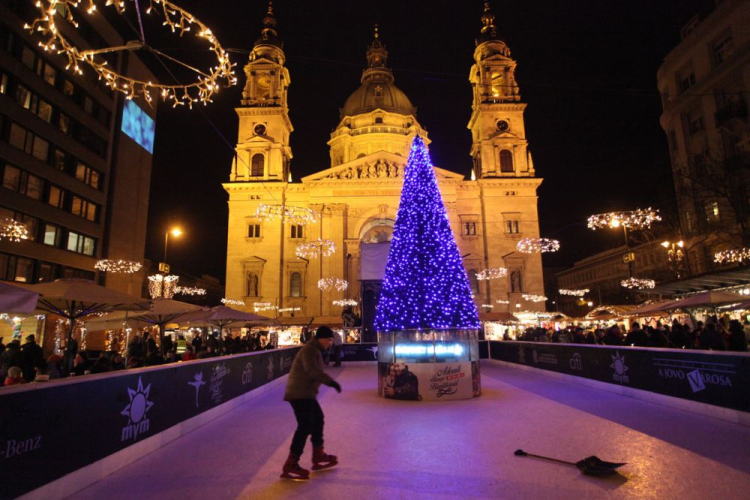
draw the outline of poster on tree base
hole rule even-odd
[[[460,399],[469,399],[481,395],[481,386],[479,379],[478,362],[462,361],[449,363],[378,363],[379,375],[378,393],[382,398],[421,401],[438,401]]]

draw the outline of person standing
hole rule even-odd
[[[297,422],[297,428],[293,437],[288,458],[283,466],[281,478],[298,479],[309,479],[309,472],[298,464],[303,451],[309,435],[313,446],[313,471],[335,466],[338,462],[337,457],[325,453],[323,445],[324,414],[316,398],[321,384],[328,385],[340,393],[342,387],[324,371],[322,352],[332,346],[334,336],[331,329],[321,325],[317,330],[315,337],[302,347],[295,357],[290,371],[284,398],[292,406]]]
[[[35,341],[35,334],[30,334],[25,338],[26,342],[20,349],[23,360],[22,370],[25,380],[29,382],[33,380],[36,375],[35,368],[42,368],[46,369],[47,364],[43,356],[43,350]]]

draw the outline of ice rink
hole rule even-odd
[[[278,479],[296,426],[291,408],[283,399],[283,384],[70,497],[77,500],[160,499],[308,498],[312,499],[475,498],[532,499],[637,498],[672,499],[747,499],[750,494],[750,428],[486,361],[482,365],[483,396],[474,400],[432,403],[385,400],[378,397],[375,364],[356,364],[328,370],[343,387],[342,395],[324,386],[318,398],[326,415],[325,451],[339,456],[340,466],[314,473],[307,482]],[[605,479],[582,475],[577,468],[513,455],[517,448],[574,462],[593,454],[604,460],[627,462],[618,476]],[[310,469],[311,448],[309,441],[300,465]]]

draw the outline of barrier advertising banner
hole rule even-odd
[[[490,341],[490,358],[624,386],[746,412],[750,411],[750,358],[748,354],[672,349],[649,349],[625,347],[502,341]]]
[[[379,395],[386,398],[393,399],[423,401],[432,401],[458,399],[468,399],[481,395],[478,361],[461,361],[449,363],[378,363],[379,377]]]
[[[74,380],[47,383],[44,387],[35,386],[35,390],[0,392],[0,473],[4,479],[0,491],[0,498],[14,498],[145,439],[289,373],[297,348],[275,350],[167,365],[163,367],[129,370],[106,376],[89,376]]]

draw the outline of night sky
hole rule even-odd
[[[666,137],[659,125],[661,106],[655,76],[664,57],[679,41],[679,30],[695,13],[707,11],[713,0],[586,0],[506,2],[491,1],[499,36],[508,44],[515,60],[522,101],[528,104],[525,115],[527,135],[537,174],[545,179],[539,191],[540,235],[561,240],[561,252],[545,256],[545,266],[567,266],[576,260],[621,243],[622,235],[586,230],[586,218],[593,213],[651,207],[671,212],[674,199]],[[372,40],[374,23],[378,22],[397,84],[417,108],[417,118],[432,139],[430,150],[434,165],[469,176],[471,166],[469,129],[472,93],[468,77],[484,2],[472,0],[346,1],[276,1],[273,5],[290,72],[289,107],[294,130],[291,137],[293,180],[329,167],[328,136],[339,120],[339,110],[349,95],[359,87],[367,46]],[[225,280],[227,196],[220,183],[228,181],[239,121],[233,109],[240,104],[247,54],[259,34],[267,3],[263,1],[174,1],[210,26],[235,63],[239,85],[222,91],[209,106],[191,110],[163,105],[158,109],[146,257],[158,262],[162,257],[166,227],[179,223],[186,235],[170,242],[169,261],[177,273],[209,274]],[[188,40],[170,39],[159,49],[199,65],[203,52]],[[162,72],[162,82],[173,78]]]

